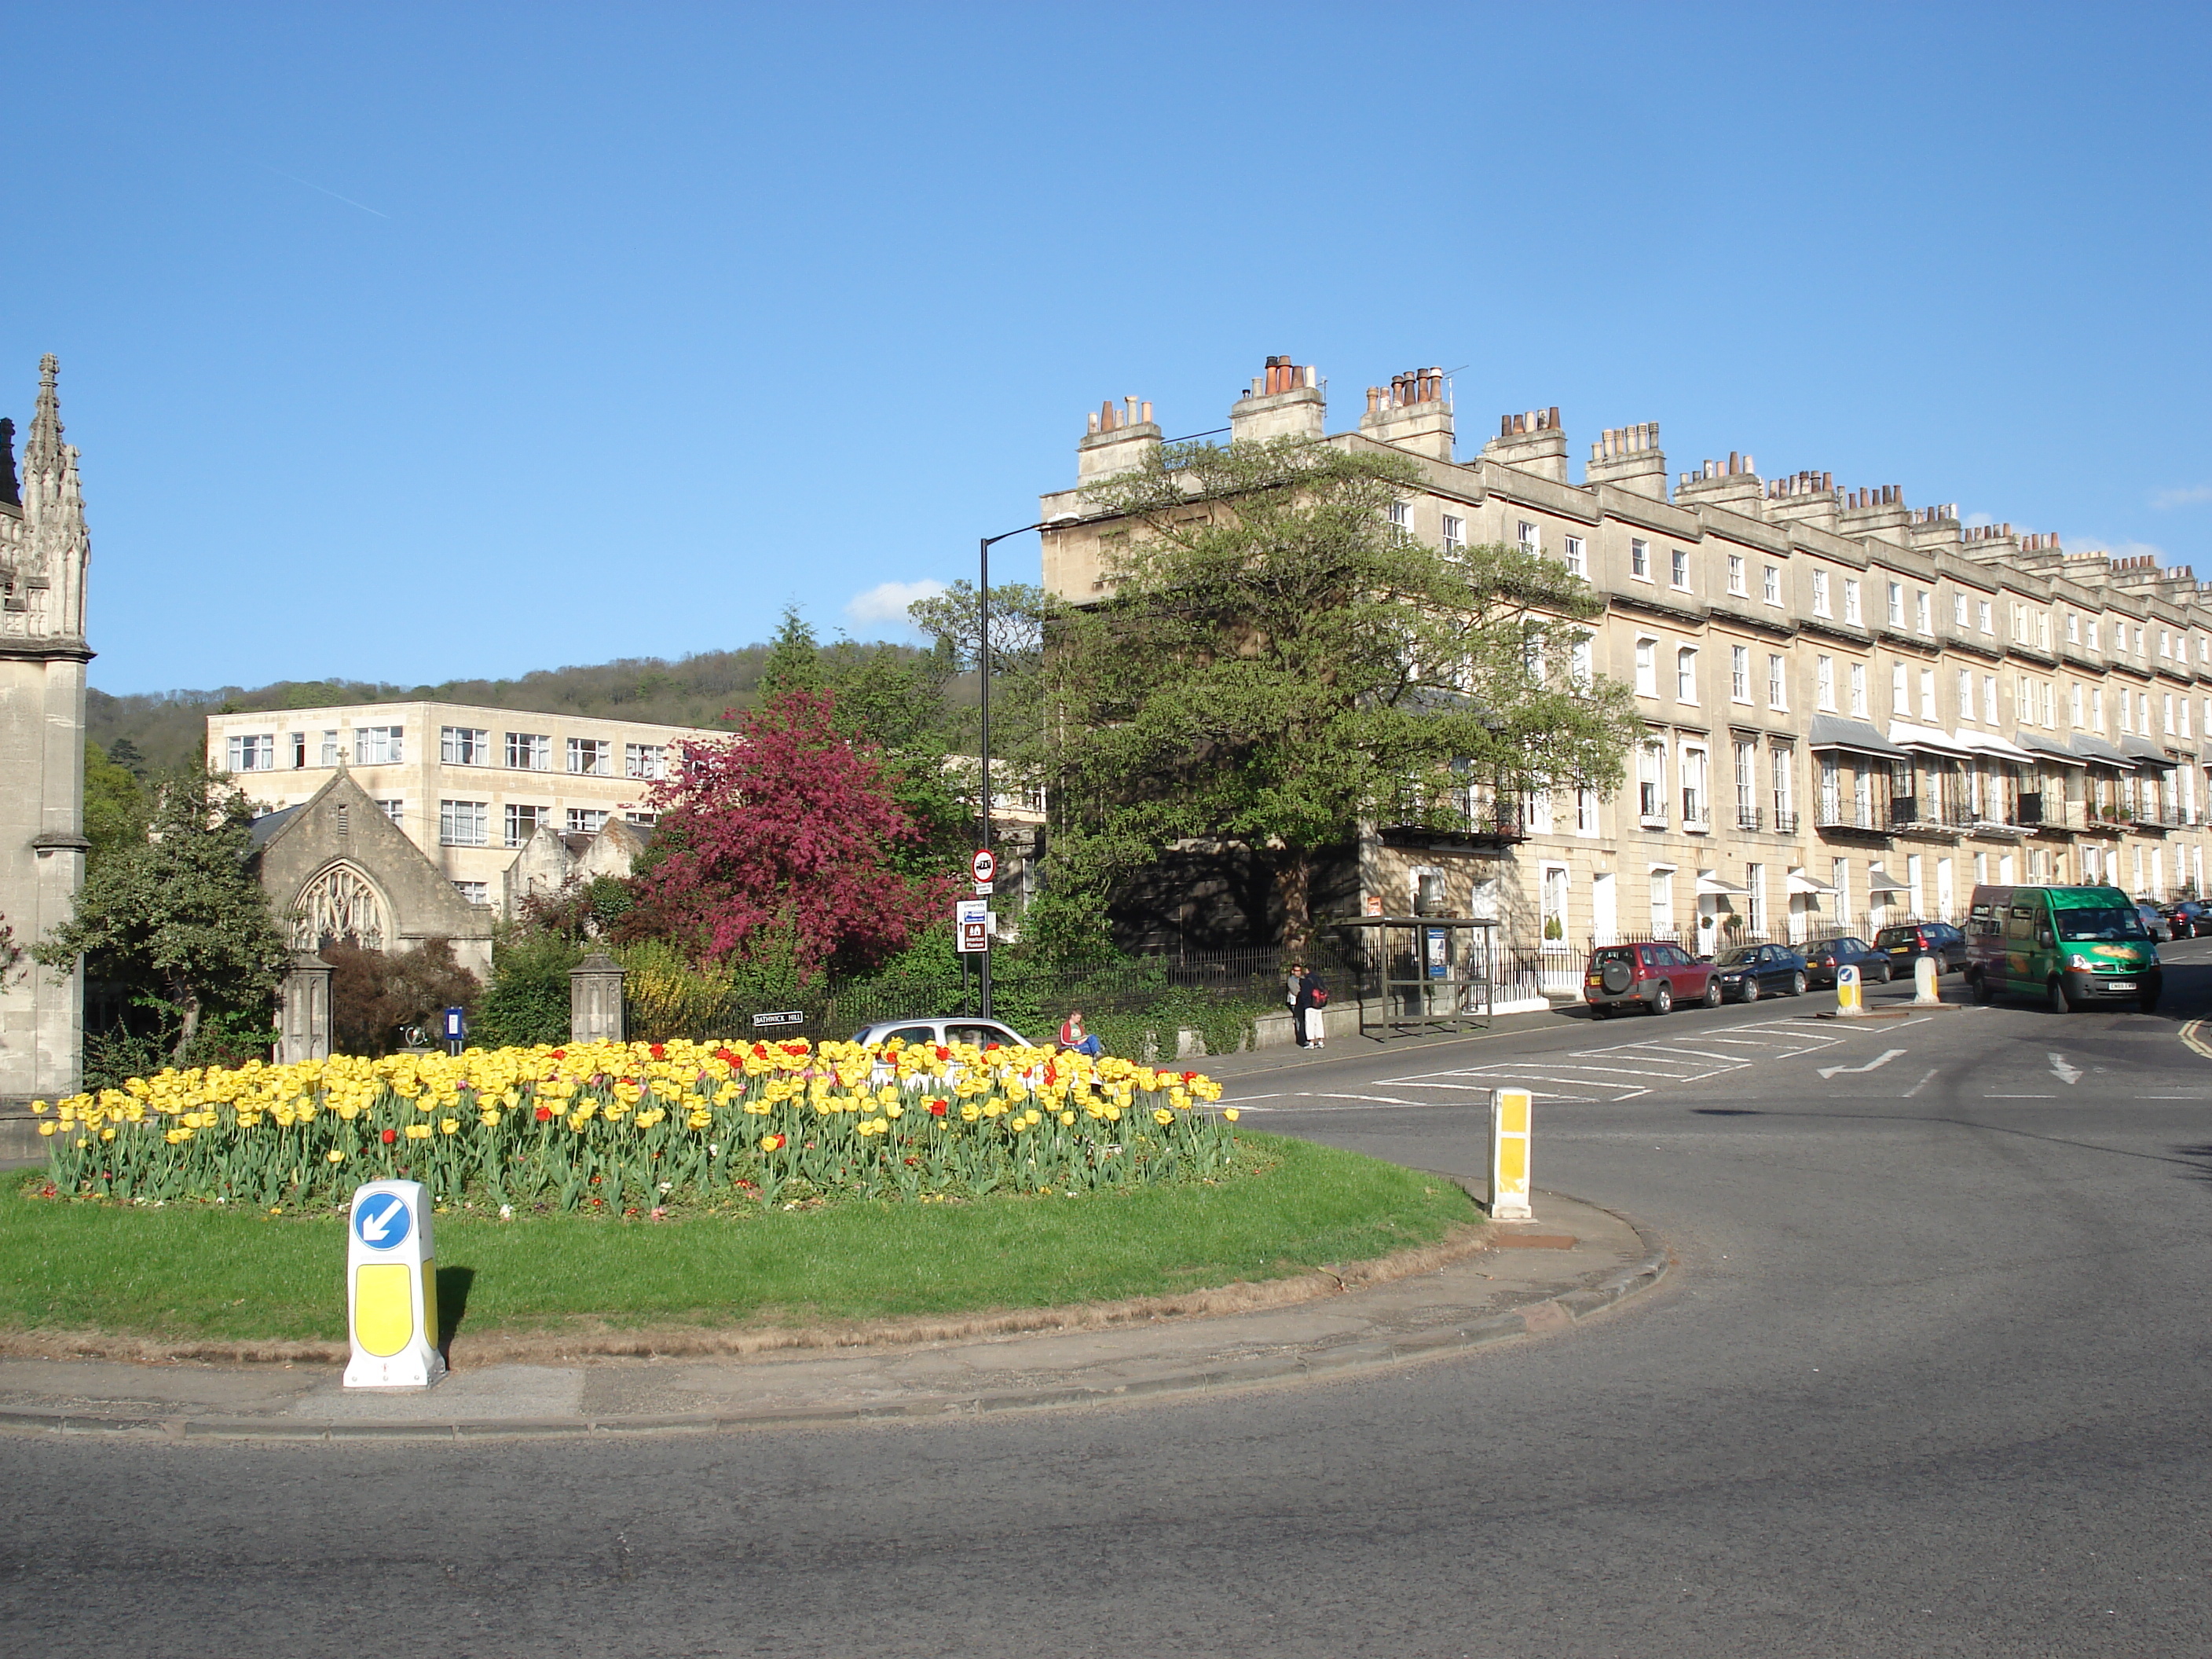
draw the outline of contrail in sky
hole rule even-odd
[[[258,166],[276,176],[331,197],[367,213],[389,220],[391,216],[323,186],[262,163],[255,162]]]

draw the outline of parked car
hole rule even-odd
[[[2161,913],[2168,921],[2172,937],[2175,939],[2191,938],[2212,934],[2212,907],[2194,900],[2185,900],[2166,907]]]
[[[1923,956],[1934,958],[1938,974],[1964,969],[1970,954],[1965,934],[1959,927],[1939,922],[1921,922],[1882,928],[1874,942],[1875,948],[1888,956],[1893,975],[1908,976],[1914,963]]]
[[[2113,887],[1976,886],[1968,923],[1972,957],[1966,977],[1977,1000],[1986,1002],[2000,993],[2042,996],[2054,1012],[2068,1012],[2097,1002],[2130,1001],[2146,1013],[2156,1010],[2163,989],[2156,944],[2143,920],[2144,908]]]
[[[2174,936],[2171,926],[2155,906],[2147,901],[2136,900],[2135,905],[2138,916],[2146,932],[2154,941],[2168,941]]]
[[[1027,1038],[1000,1022],[964,1017],[931,1017],[878,1022],[860,1029],[853,1041],[865,1045],[879,1045],[896,1039],[909,1046],[924,1043],[936,1045],[972,1044],[980,1049],[994,1043],[1007,1047],[1031,1047]]]
[[[1787,946],[1770,945],[1737,946],[1723,953],[1713,964],[1725,996],[1744,1002],[1755,1001],[1760,995],[1784,993],[1802,996],[1810,986],[1806,958]]]
[[[1855,936],[1838,936],[1811,944],[1803,950],[1811,986],[1833,988],[1837,982],[1837,969],[1846,964],[1859,968],[1862,983],[1887,983],[1892,976],[1890,957]]]
[[[1677,1002],[1718,1006],[1723,994],[1721,978],[1712,964],[1697,961],[1677,945],[1658,942],[1638,942],[1594,949],[1586,964],[1583,995],[1594,1018],[1606,1018],[1626,1005],[1640,1005],[1654,1014],[1666,1014]]]

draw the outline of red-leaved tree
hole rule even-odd
[[[866,970],[906,945],[919,928],[949,914],[954,888],[949,878],[902,877],[889,863],[891,850],[921,833],[896,801],[878,751],[847,742],[833,727],[830,696],[792,690],[744,718],[738,733],[727,739],[684,744],[675,775],[654,787],[650,799],[661,814],[657,836],[668,848],[637,881],[639,903],[627,930],[668,938],[709,963],[748,957],[766,945],[789,951],[801,979],[811,981],[826,970]]]

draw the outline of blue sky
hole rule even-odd
[[[1346,425],[1369,384],[1431,362],[1454,369],[1464,454],[1510,410],[1559,404],[1577,459],[1600,427],[1657,419],[1674,471],[1736,448],[1772,476],[1808,467],[2118,551],[2156,550],[2212,578],[2207,10],[2201,7],[1165,6],[37,6],[6,0],[10,255],[0,318],[0,411],[27,417],[40,352],[58,351],[94,522],[94,684],[118,692],[338,675],[408,683],[749,643],[793,601],[826,633],[884,634],[861,595],[971,573],[975,537],[1025,523],[1041,491],[1069,483],[1085,411],[1109,395],[1151,398],[1171,434],[1211,428],[1268,353],[1320,365]],[[1001,545],[994,574],[1035,579],[1034,540]]]

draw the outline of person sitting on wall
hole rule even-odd
[[[1095,1059],[1103,1055],[1103,1045],[1100,1039],[1086,1032],[1081,1009],[1074,1009],[1061,1026],[1059,1036],[1060,1047],[1064,1050],[1080,1053]]]

